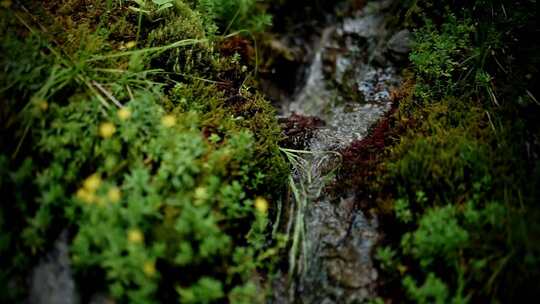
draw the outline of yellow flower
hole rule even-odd
[[[121,192],[119,188],[115,186],[109,189],[107,193],[107,197],[111,203],[116,203],[120,201],[121,197]]]
[[[132,113],[131,112],[129,109],[124,107],[119,110],[118,109],[117,116],[118,116],[120,120],[126,120],[130,118]]]
[[[169,114],[162,117],[161,121],[164,126],[169,128],[174,126],[176,123],[176,118],[172,115]]]
[[[42,111],[46,111],[48,109],[49,105],[47,101],[45,100],[41,100],[38,102],[38,106]]]
[[[259,197],[257,197],[254,204],[256,209],[260,212],[262,213],[266,213],[268,210],[268,202],[265,198]]]
[[[131,243],[135,244],[142,243],[144,240],[144,236],[142,232],[138,229],[132,229],[128,231],[128,241]]]
[[[143,271],[147,276],[151,277],[155,275],[156,273],[155,263],[152,261],[146,261],[143,265]]]
[[[89,204],[93,204],[95,201],[96,203],[96,198],[93,192],[89,191],[85,188],[80,188],[76,193],[76,197],[83,202]]]
[[[101,178],[99,174],[97,173],[95,173],[85,179],[83,183],[83,187],[89,192],[94,192],[98,189],[101,184]]]
[[[401,264],[397,266],[398,271],[403,275],[407,272],[407,267],[404,265]]]
[[[76,193],[76,197],[82,200],[87,194],[88,193],[86,189],[82,188],[81,188],[79,189],[78,189]]]
[[[195,195],[195,204],[198,205],[202,204],[208,197],[208,192],[206,188],[204,187],[197,187],[195,190],[194,197]]]
[[[137,42],[135,41],[130,41],[126,43],[125,46],[128,49],[135,47],[137,44]]]
[[[115,125],[113,123],[109,122],[103,122],[99,127],[99,133],[101,137],[105,138],[109,138],[115,133],[116,129]]]

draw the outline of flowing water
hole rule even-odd
[[[315,129],[303,144],[303,151],[288,151],[290,160],[294,164],[292,184],[294,198],[287,233],[292,236],[293,242],[289,258],[289,273],[286,279],[276,280],[274,303],[362,303],[376,296],[378,273],[373,264],[372,251],[379,237],[376,216],[367,216],[355,206],[355,197],[350,194],[330,195],[325,189],[334,179],[333,171],[339,166],[340,158],[338,151],[367,135],[370,127],[390,109],[390,90],[399,85],[400,79],[391,60],[399,55],[392,50],[406,50],[407,36],[400,32],[403,42],[393,42],[397,47],[389,45],[395,35],[386,29],[384,13],[390,1],[370,3],[361,12],[339,24],[329,26],[323,30],[311,63],[307,70],[305,81],[293,99],[283,103],[281,111],[284,117],[294,114],[316,117],[324,121],[323,125]]]

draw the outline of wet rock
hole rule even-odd
[[[365,102],[378,103],[384,103],[390,101],[390,93],[393,87],[397,86],[399,83],[399,78],[394,68],[390,66],[385,68],[376,68],[367,66],[357,70],[356,82],[358,89],[364,96]]]
[[[55,242],[54,247],[39,263],[32,272],[30,280],[30,294],[27,303],[30,304],[74,304],[79,303],[79,298],[73,276],[69,254],[69,247],[67,237],[67,231],[64,231]]]
[[[282,111],[286,115],[293,113],[298,113],[304,115],[315,116],[319,116],[320,112],[328,105],[328,101],[333,97],[332,93],[328,89],[328,82],[324,76],[323,51],[330,42],[334,29],[332,26],[323,30],[322,37],[317,47],[317,51],[307,72],[307,77],[304,86],[298,93],[292,102],[284,103]]]
[[[387,44],[387,48],[389,53],[394,59],[399,60],[405,60],[411,50],[412,44],[412,35],[410,31],[405,29],[394,34],[389,40]]]
[[[325,125],[325,122],[321,119],[317,117],[309,116],[305,116],[294,113],[292,115],[286,118],[281,118],[279,121],[284,133],[286,137],[282,144],[283,145],[288,148],[297,149],[304,149],[311,139],[316,129],[321,127]]]
[[[331,112],[324,116],[327,122],[326,126],[320,128],[313,134],[309,144],[310,149],[317,151],[339,150],[344,148],[354,141],[362,138],[367,134],[369,127],[379,119],[389,108],[390,104],[386,103],[378,104],[373,103],[367,104],[348,103],[346,104],[337,106],[333,108]]]
[[[301,253],[296,264],[295,279],[287,282],[290,289],[286,292],[277,291],[274,303],[363,303],[376,296],[377,271],[372,262],[372,251],[378,239],[376,217],[367,218],[358,207],[354,197],[350,195],[354,190],[345,190],[338,193],[327,191],[329,184],[335,182],[332,174],[342,158],[335,151],[341,151],[353,143],[365,138],[370,128],[391,109],[391,89],[399,84],[400,78],[396,69],[386,57],[388,45],[392,45],[392,53],[406,54],[406,32],[396,34],[394,40],[390,44],[383,11],[391,1],[369,2],[363,11],[339,24],[328,27],[323,31],[311,64],[306,70],[306,80],[293,99],[283,103],[282,113],[290,119],[289,134],[294,137],[306,117],[316,117],[326,123],[309,130],[309,137],[301,137],[302,149],[312,152],[303,154],[305,162],[301,169],[293,170],[292,175],[302,192],[303,211],[304,237]],[[276,287],[283,288],[284,280],[280,280]]]
[[[367,15],[359,18],[353,18],[345,20],[342,27],[343,33],[348,34],[354,34],[359,37],[366,38],[380,37],[385,32],[384,19],[381,15]]]
[[[412,35],[409,30],[405,29],[398,32],[391,37],[388,42],[388,49],[392,52],[400,54],[406,54],[410,52],[412,43]]]
[[[371,251],[378,238],[376,220],[368,221],[361,211],[354,210],[354,198],[343,199],[338,206],[326,201],[317,202],[308,213],[306,220],[309,224],[307,228],[307,238],[312,242],[308,245],[306,255],[311,257],[308,261],[306,272],[300,279],[299,293],[303,303],[319,303],[321,299],[339,299],[328,303],[345,303],[364,302],[376,295],[376,281],[378,276],[371,259]]]

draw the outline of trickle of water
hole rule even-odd
[[[294,112],[305,115],[317,116],[320,115],[324,107],[328,105],[328,101],[332,98],[332,94],[326,89],[327,81],[323,74],[323,66],[322,55],[326,45],[328,44],[335,29],[332,26],[324,29],[318,44],[316,47],[316,52],[308,71],[307,76],[306,83],[297,95],[293,102],[285,104],[284,111],[286,115]]]
[[[367,6],[357,17],[345,20],[342,24],[329,26],[323,30],[312,62],[307,71],[306,81],[292,101],[283,104],[282,112],[287,116],[293,113],[318,117],[326,123],[317,128],[305,144],[302,165],[296,166],[293,173],[295,198],[296,227],[302,230],[294,236],[302,235],[301,245],[294,246],[289,262],[295,266],[287,301],[305,303],[341,303],[364,302],[376,295],[376,282],[378,275],[371,258],[373,248],[378,238],[376,217],[367,218],[360,210],[355,209],[354,198],[344,194],[334,198],[323,190],[332,178],[332,172],[339,164],[339,158],[335,152],[366,136],[368,131],[390,108],[390,89],[401,82],[395,69],[387,60],[385,68],[374,66],[374,58],[385,53],[385,47],[389,38],[384,22],[383,4]],[[343,93],[343,88],[353,91],[358,98],[353,99]],[[276,301],[283,302],[284,296],[276,296]]]

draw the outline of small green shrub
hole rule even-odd
[[[433,273],[429,272],[422,286],[418,286],[414,279],[410,276],[406,276],[403,280],[403,284],[410,299],[417,303],[441,303],[464,304],[470,302],[470,297],[462,295],[463,289],[463,282],[461,277],[456,293],[452,296],[450,290],[443,280],[442,280]]]
[[[448,288],[445,283],[438,278],[432,273],[429,273],[424,283],[419,288],[413,279],[409,276],[404,278],[403,282],[406,289],[411,298],[417,303],[435,303],[439,304],[448,303]]]
[[[258,0],[198,0],[198,9],[205,14],[217,22],[222,30],[246,30],[254,32],[258,32],[263,30],[271,24],[271,16],[265,13],[263,4]]]
[[[442,26],[440,30],[436,29],[432,22],[428,20],[426,25],[415,33],[415,43],[409,58],[415,67],[417,80],[416,94],[423,100],[427,102],[437,100],[446,95],[459,94],[464,89],[462,85],[458,80],[459,77],[466,74],[472,66],[465,64],[471,56],[475,56],[472,48],[470,44],[470,35],[474,32],[474,28],[469,20],[459,20],[454,16],[450,15],[448,19]]]
[[[394,209],[396,218],[402,222],[403,223],[410,223],[413,219],[413,215],[410,209],[409,201],[406,199],[400,198],[402,199],[397,199],[395,202]]]
[[[451,262],[459,258],[460,250],[466,247],[469,239],[469,233],[464,228],[460,226],[456,217],[456,211],[455,207],[451,205],[446,206],[428,210],[419,221],[419,226],[417,230],[412,233],[407,233],[403,236],[401,245],[402,245],[404,252],[412,254],[415,258],[419,260],[421,267],[427,267],[435,261],[433,260]]]
[[[392,248],[388,247],[378,247],[375,256],[376,260],[377,259],[381,266],[381,268],[388,271],[396,268],[396,253]]]

